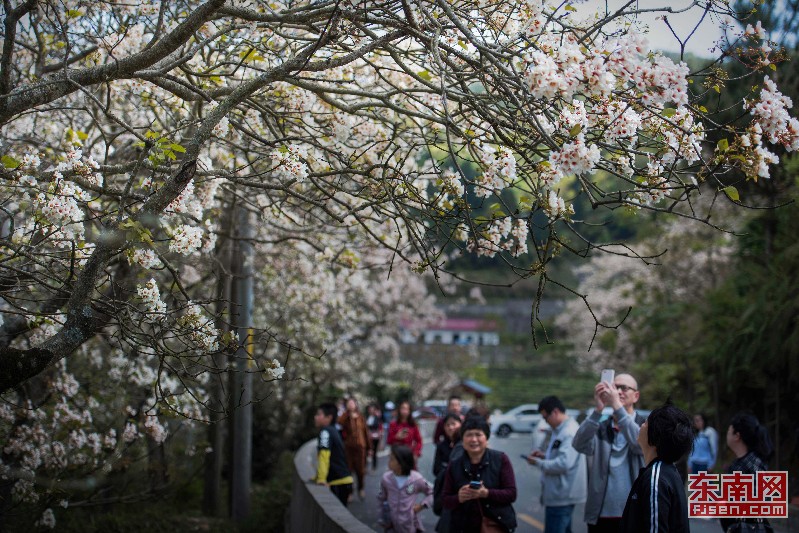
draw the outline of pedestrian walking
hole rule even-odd
[[[345,404],[345,411],[338,420],[344,442],[345,452],[349,469],[356,476],[358,494],[362,501],[365,497],[364,479],[366,462],[366,456],[370,441],[366,420],[360,413],[357,401],[353,398],[349,398]]]
[[[347,466],[343,442],[338,430],[334,425],[337,414],[337,406],[332,403],[324,403],[318,406],[314,419],[315,426],[320,429],[317,444],[317,471],[311,481],[329,487],[336,497],[346,506],[352,490],[353,479]]]
[[[366,421],[370,442],[369,453],[369,457],[371,457],[372,471],[377,469],[377,457],[383,433],[383,419],[380,407],[376,404],[370,404],[367,408],[368,415]]]
[[[619,533],[643,533],[647,532],[670,533],[689,533],[688,508],[686,495],[682,479],[674,463],[691,449],[694,438],[691,417],[668,401],[666,404],[653,410],[641,427],[637,440],[641,448],[646,466],[637,477],[627,498],[620,525]]]
[[[447,440],[445,435],[444,426],[446,415],[451,413],[457,415],[462,422],[464,418],[461,411],[462,405],[460,397],[456,395],[451,395],[448,399],[446,412],[437,422],[434,434],[433,441],[434,444]]]
[[[381,505],[380,512],[381,518],[380,522],[384,530],[390,530],[396,533],[413,533],[425,531],[418,514],[433,505],[433,488],[414,467],[415,459],[411,448],[403,445],[393,445],[389,456],[388,471],[384,473],[381,479],[379,492],[377,498]],[[425,498],[418,502],[420,493]]]
[[[767,430],[754,415],[748,412],[739,412],[732,417],[726,435],[726,444],[736,457],[727,470],[728,473],[739,472],[746,474],[756,474],[756,472],[768,470],[767,462],[773,453],[774,449]],[[720,523],[725,533],[764,532],[770,532],[774,530],[767,520],[751,518],[721,518]]]
[[[572,442],[579,426],[566,412],[565,406],[557,396],[546,396],[538,404],[540,414],[552,430],[545,450],[533,450],[527,459],[529,463],[541,468],[542,472],[541,502],[545,509],[545,526],[544,533],[571,533],[572,517],[575,505],[585,503],[587,491],[586,459],[573,448]]]
[[[517,496],[517,491],[513,468],[505,453],[487,448],[490,432],[490,427],[483,417],[475,416],[467,416],[461,428],[463,451],[457,458],[452,458],[446,470],[443,494],[443,507],[451,511],[450,532],[458,533],[514,532],[517,525],[515,512],[512,505]]]
[[[444,432],[446,439],[437,444],[433,467],[433,471],[435,478],[433,507],[434,513],[440,517],[436,525],[436,532],[445,533],[449,532],[451,512],[443,508],[443,491],[447,467],[450,461],[456,458],[464,452],[461,441],[461,430],[462,424],[461,417],[454,413],[449,413],[443,418],[444,424]]]
[[[640,427],[645,418],[635,413],[634,406],[639,399],[638,384],[630,374],[619,374],[611,381],[600,381],[594,388],[595,410],[583,422],[575,434],[573,444],[575,450],[592,458],[588,475],[588,491],[585,506],[584,520],[588,525],[588,533],[618,533],[626,499],[639,472],[644,467],[642,451],[637,441]],[[613,407],[613,415],[602,422],[602,411],[606,405]]]
[[[718,451],[718,435],[715,429],[707,425],[707,421],[704,414],[698,413],[693,416],[693,426],[695,431],[695,435],[693,447],[688,459],[688,469],[691,474],[695,474],[701,471],[709,471],[713,469],[716,462]]]
[[[422,450],[422,438],[418,427],[412,415],[412,408],[410,402],[406,401],[401,401],[397,409],[396,418],[390,423],[388,432],[387,443],[389,445],[400,444],[408,446],[412,449],[414,455],[417,459],[421,456]]]

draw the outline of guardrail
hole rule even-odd
[[[314,463],[316,452],[316,439],[305,443],[296,453],[294,459],[295,466],[292,484],[292,494],[286,526],[286,533],[374,533],[374,530],[368,527],[358,520],[333,494],[328,487],[307,482],[315,474]]]
[[[316,438],[303,444],[294,455],[294,470],[292,484],[292,495],[286,522],[286,533],[376,533],[372,529],[361,522],[334,496],[328,487],[308,482],[315,473],[316,446],[317,442]],[[428,442],[432,437],[436,421],[425,421],[419,423],[423,439]]]

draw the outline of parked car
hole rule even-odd
[[[412,413],[414,420],[426,420],[424,419],[432,420],[436,420],[441,417],[437,409],[430,407],[421,407]]]
[[[548,443],[548,441],[551,435],[552,429],[543,417],[542,419],[537,422],[533,429],[532,436],[531,450],[543,450]]]
[[[439,418],[444,416],[447,412],[447,408],[448,404],[447,400],[426,400],[422,402],[422,407],[419,408],[420,412],[423,409],[430,409],[436,412]],[[470,408],[470,404],[461,400],[461,414],[465,415]]]
[[[502,414],[491,415],[491,420],[492,432],[501,437],[507,436],[513,432],[524,432],[529,433],[533,431],[533,426],[542,419],[537,404],[523,404],[509,410]]]

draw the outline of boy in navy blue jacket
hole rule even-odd
[[[322,403],[318,408],[314,418],[315,426],[320,429],[317,445],[317,473],[310,481],[328,486],[346,508],[351,491],[353,479],[347,465],[343,442],[340,433],[334,424],[337,416],[337,407],[331,403]]]
[[[668,402],[664,405],[652,411],[645,423],[641,426],[638,441],[642,449],[646,466],[635,481],[628,497],[622,517],[620,533],[689,533],[687,498],[682,480],[674,463],[691,449],[693,442],[693,433],[691,420],[689,415]]]

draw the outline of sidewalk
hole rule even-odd
[[[354,516],[376,531],[382,531],[377,522],[379,518],[379,510],[377,496],[380,480],[383,474],[387,470],[388,456],[387,448],[378,454],[378,465],[375,471],[371,471],[371,460],[367,468],[367,473],[364,480],[366,497],[362,502],[357,494],[357,487],[354,487],[353,501],[347,506]],[[433,445],[427,441],[423,448],[422,456],[419,460],[418,468],[420,473],[432,484],[432,463],[435,451]],[[420,514],[425,530],[432,533],[439,518],[430,509],[426,509]]]

